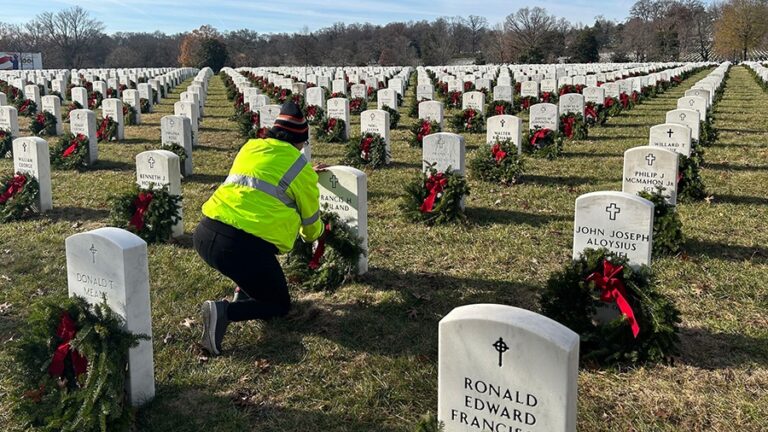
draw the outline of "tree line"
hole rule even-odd
[[[44,12],[25,24],[0,23],[0,51],[42,52],[46,68],[201,66],[206,65],[218,69],[224,66],[324,65],[436,65],[455,63],[546,63],[559,62],[711,60],[714,56],[735,60],[744,59],[768,46],[768,0],[730,0],[708,5],[699,0],[638,0],[632,7],[626,20],[618,22],[599,17],[590,25],[577,24],[556,17],[541,7],[522,8],[510,14],[500,23],[490,24],[486,18],[474,15],[463,17],[443,17],[430,21],[395,22],[384,25],[339,23],[313,31],[306,28],[296,33],[265,34],[249,29],[221,32],[210,26],[178,34],[127,32],[105,34],[105,25],[78,6],[56,12]]]

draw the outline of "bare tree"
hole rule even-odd
[[[88,53],[100,39],[104,30],[104,25],[99,20],[93,19],[87,11],[78,6],[62,10],[57,13],[45,12],[39,15],[25,27],[29,33],[38,35],[47,43],[57,50],[63,66],[69,68],[78,68],[84,65]]]
[[[470,15],[465,21],[465,25],[469,28],[471,51],[473,53],[477,53],[488,26],[488,22],[486,18],[474,15]]]

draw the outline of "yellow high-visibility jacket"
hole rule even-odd
[[[254,235],[275,245],[282,254],[291,250],[298,235],[305,241],[310,242],[322,236],[324,225],[320,219],[318,177],[301,152],[289,143],[274,139],[251,139],[241,148],[225,181],[202,207],[203,215]]]

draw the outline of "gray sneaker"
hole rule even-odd
[[[200,343],[211,355],[219,355],[221,352],[221,344],[228,325],[229,324],[226,313],[229,302],[225,301],[207,301],[203,303],[201,311],[203,324],[203,332]]]

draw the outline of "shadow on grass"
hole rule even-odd
[[[619,153],[585,153],[567,152],[563,152],[562,156],[567,159],[568,158],[619,158],[623,156]]]
[[[223,152],[227,153],[232,152],[236,152],[236,150],[232,148],[221,147],[217,147],[202,145],[198,145],[194,146],[193,150],[202,150],[218,152]]]
[[[768,198],[762,197],[749,196],[735,195],[715,195],[713,202],[716,204],[724,204],[747,205],[761,205],[765,206],[768,205]]]
[[[681,345],[681,353],[680,360],[686,364],[705,369],[715,369],[728,368],[751,363],[756,363],[764,367],[768,365],[768,338],[758,338],[732,333],[721,333],[699,328],[682,328],[680,333]]]
[[[384,168],[389,169],[415,169],[420,170],[423,166],[419,163],[413,162],[393,161]]]
[[[237,132],[231,128],[208,127],[201,127],[199,132],[224,132],[226,133]]]
[[[557,215],[548,215],[534,214],[507,210],[488,208],[471,208],[467,207],[466,212],[469,220],[476,226],[484,226],[497,223],[512,224],[522,224],[537,227],[548,224],[552,222],[572,220],[572,217]]]
[[[184,180],[185,183],[210,184],[217,184],[223,183],[226,178],[226,175],[200,174],[196,173],[185,177]]]
[[[718,128],[719,131],[722,132],[742,133],[747,134],[764,134],[768,133],[768,130],[750,129],[727,128]],[[740,114],[745,114],[741,112],[737,113],[732,113],[737,115]]]
[[[131,171],[135,170],[135,164],[122,161],[118,161],[102,159],[98,159],[90,171],[106,170],[113,171]]]
[[[257,345],[254,341],[228,336],[224,343],[231,346],[227,350],[233,357],[249,359],[257,355],[267,358],[270,362],[294,364],[303,361],[307,354],[304,339],[307,335],[314,335],[328,339],[352,350],[387,356],[423,356],[437,360],[437,336],[439,320],[454,308],[462,305],[482,303],[505,304],[538,311],[538,301],[533,287],[507,281],[457,277],[434,272],[402,272],[388,269],[372,268],[360,281],[375,290],[400,292],[399,296],[374,304],[364,300],[352,300],[348,303],[316,302],[304,300],[295,302],[292,310],[286,318],[276,319],[264,324]]]
[[[158,137],[157,139],[135,138],[126,138],[121,141],[121,144],[133,145],[146,144],[153,142],[159,142],[160,138]]]
[[[400,429],[347,415],[323,412],[321,407],[314,411],[288,408],[278,405],[270,400],[272,396],[263,392],[260,388],[247,382],[233,384],[231,389],[224,389],[217,385],[206,387],[191,385],[158,385],[156,399],[139,411],[137,421],[137,430],[146,431],[180,432],[195,431],[239,432],[248,430],[257,431],[267,430],[278,431],[326,431],[349,432],[367,431],[394,432]]]
[[[521,184],[536,184],[544,186],[554,185],[565,186],[577,186],[591,184],[595,184],[602,180],[595,177],[559,176],[553,176],[531,175],[527,174],[522,177]]]
[[[732,164],[727,162],[725,163],[705,163],[703,168],[709,169],[727,171],[768,171],[768,165],[750,165]]]
[[[594,141],[598,142],[605,141],[617,141],[631,139],[640,139],[644,137],[639,134],[637,135],[617,135],[595,136],[591,136],[585,141]]]
[[[687,251],[691,257],[700,256],[731,261],[750,261],[757,264],[764,264],[768,263],[768,249],[761,246],[756,246],[752,247],[705,241],[694,239],[688,239],[683,249]]]
[[[78,207],[55,207],[47,212],[46,216],[57,221],[79,222],[80,221],[93,221],[106,220],[109,216],[109,210],[105,209],[97,209]]]

